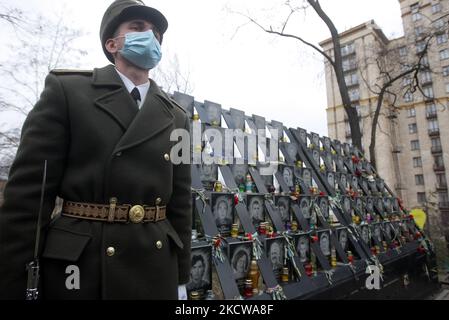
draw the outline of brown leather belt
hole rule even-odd
[[[90,220],[112,222],[122,222],[126,223],[131,222],[135,223],[148,222],[157,222],[166,219],[166,206],[160,206],[152,207],[145,205],[130,205],[126,204],[120,205],[113,203],[109,205],[65,201],[62,210],[62,215],[77,218]]]

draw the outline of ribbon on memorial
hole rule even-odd
[[[196,200],[200,199],[202,201],[203,205],[203,207],[201,213],[203,215],[205,214],[205,210],[207,203],[208,198],[207,197],[205,194],[205,189],[198,189],[191,187],[191,191],[197,195],[196,198]]]
[[[295,247],[293,243],[293,238],[287,234],[284,230],[281,234],[285,240],[287,245],[285,247],[284,245],[285,255],[283,255],[289,259],[298,278],[301,278],[302,276],[294,258],[296,254]]]
[[[247,233],[246,236],[250,240],[252,241],[252,251],[253,257],[257,260],[259,260],[262,256],[263,252],[262,248],[262,244],[260,240],[257,232],[256,232],[252,234],[251,233]]]
[[[335,271],[335,270],[331,269],[333,270],[324,270],[324,272],[326,276],[328,282],[331,287],[333,285],[333,281],[332,278]]]
[[[371,261],[373,261],[375,266],[379,269],[380,278],[383,282],[384,280],[383,276],[384,272],[384,267],[379,261],[375,255],[372,255],[371,257]]]
[[[286,300],[287,298],[284,293],[283,290],[283,288],[279,285],[276,286],[272,288],[268,288],[266,291],[267,294],[271,295],[273,301],[274,300]]]
[[[328,197],[330,204],[333,208],[336,208],[340,210],[340,211],[344,211],[343,210],[341,206],[341,195],[338,191],[334,197],[333,197],[329,195]]]
[[[223,241],[223,237],[219,234],[213,237],[206,235],[206,239],[212,246],[212,255],[215,260],[221,262],[222,264],[225,260],[225,256],[223,252],[223,248],[224,246]]]

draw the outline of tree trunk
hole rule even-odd
[[[348,92],[348,89],[345,82],[342,61],[341,48],[339,34],[333,22],[322,9],[318,0],[307,0],[308,2],[318,15],[326,24],[330,32],[334,48],[334,59],[335,63],[333,65],[343,105],[347,115],[351,131],[352,144],[362,151],[361,131],[360,130],[359,120],[356,109],[352,105]]]

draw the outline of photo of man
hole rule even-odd
[[[327,181],[329,185],[333,188],[335,188],[335,177],[333,172],[328,172],[327,175]]]
[[[283,239],[281,238],[275,238],[273,239],[268,239],[266,240],[267,252],[267,256],[272,264],[273,270],[278,277],[279,273],[283,266],[284,256],[284,250]]]
[[[257,226],[262,222],[265,220],[264,207],[264,200],[263,196],[249,195],[248,196],[248,210],[251,220],[252,218],[253,225]]]
[[[374,232],[374,238],[380,243],[382,243],[382,236],[381,231],[380,224],[375,224],[373,228],[374,229],[373,234]]]
[[[316,164],[319,165],[320,165],[320,154],[318,150],[314,149],[312,152],[312,157]]]
[[[214,125],[220,125],[221,121],[221,107],[217,105],[212,105],[210,104],[206,106],[206,110],[208,118],[209,124]]]
[[[290,209],[289,198],[287,197],[278,197],[277,200],[277,205],[279,209],[280,216],[282,221],[285,223],[290,221]]]
[[[300,200],[300,210],[305,219],[309,219],[310,217],[310,202],[309,198],[305,197],[301,197]]]
[[[312,175],[310,170],[306,168],[304,168],[303,171],[303,176],[302,178],[307,188],[310,188],[312,185]]]
[[[300,139],[303,144],[306,145],[307,145],[307,134],[306,130],[302,129],[300,129],[299,132]]]
[[[343,208],[346,213],[349,214],[351,213],[351,202],[349,197],[344,197],[343,200]]]
[[[348,233],[346,229],[340,229],[338,235],[339,242],[344,251],[347,251],[348,243]]]
[[[191,265],[190,280],[186,287],[188,292],[195,290],[203,292],[211,288],[211,246],[203,246],[205,247],[192,248],[191,255]]]
[[[299,257],[299,259],[301,263],[305,263],[309,261],[310,253],[309,237],[307,235],[303,235],[298,237],[297,242],[296,250]]]
[[[320,248],[324,256],[330,256],[330,236],[328,232],[321,232],[319,236],[319,238]]]
[[[218,177],[217,172],[217,166],[214,164],[207,164],[203,163],[201,167],[201,172],[200,177],[201,181],[214,182],[216,181]]]
[[[225,194],[223,195],[221,194],[217,196],[217,194],[212,194],[212,209],[215,220],[216,225],[220,233],[225,234],[229,233],[233,222],[233,218],[232,195]]]
[[[370,242],[369,239],[370,241],[369,234],[369,229],[367,225],[365,226],[361,226],[361,237],[364,242],[369,246]]]
[[[347,190],[346,189],[347,183],[347,179],[346,174],[342,173],[340,176],[340,189],[343,191]]]
[[[284,180],[288,187],[293,187],[293,172],[292,168],[285,166],[287,167],[283,167],[283,176]]]
[[[329,208],[328,199],[325,197],[320,197],[319,204],[319,206],[321,213],[325,219],[328,219],[329,217]]]

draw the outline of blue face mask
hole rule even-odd
[[[124,58],[133,64],[143,69],[153,69],[160,61],[162,56],[161,49],[160,45],[154,34],[151,30],[143,32],[137,32],[127,33],[125,36],[125,40],[123,48],[119,52]]]

